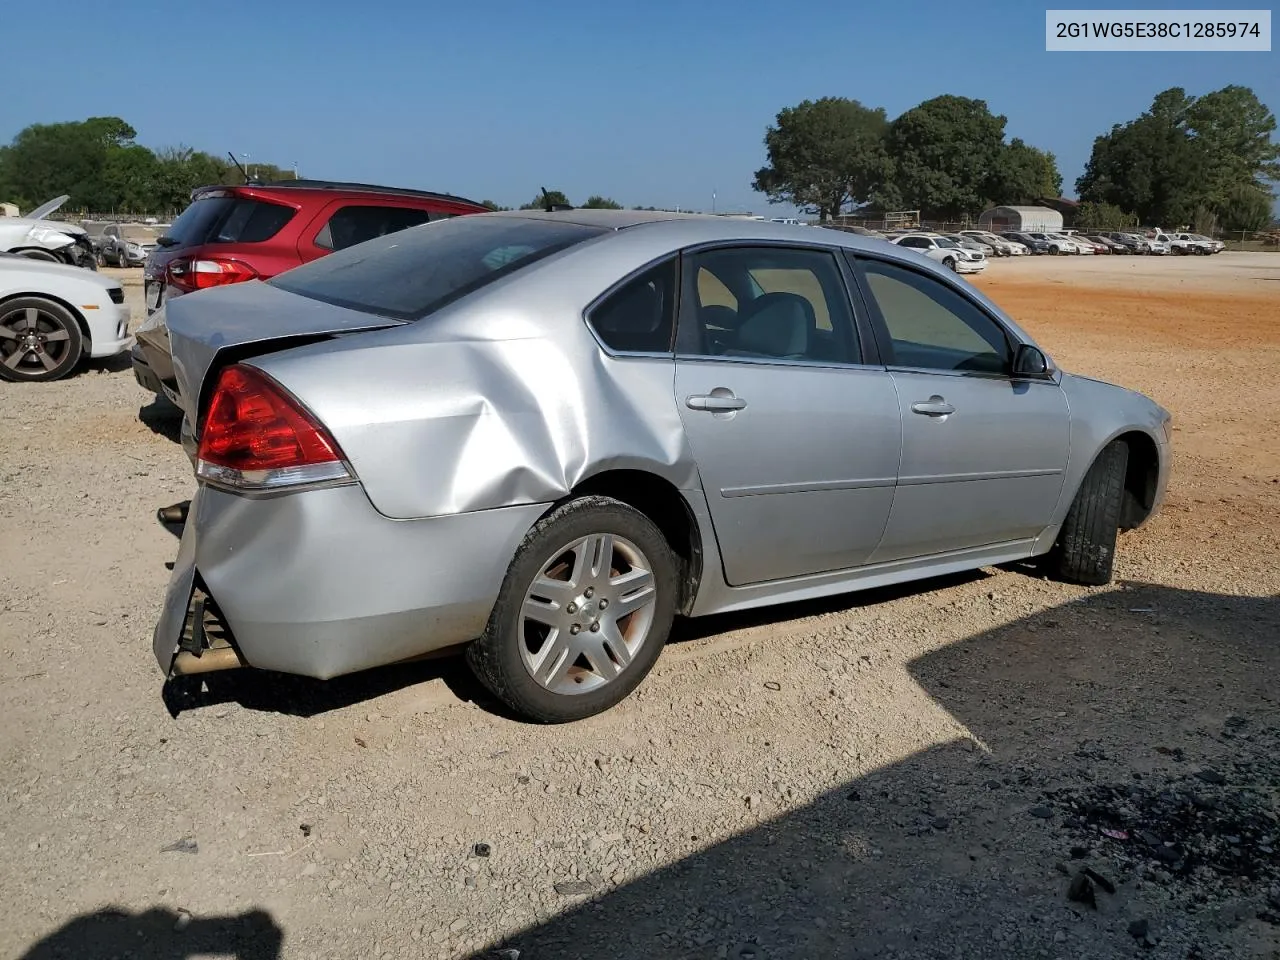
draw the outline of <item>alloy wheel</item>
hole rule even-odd
[[[595,534],[578,539],[555,552],[526,591],[519,618],[519,651],[525,667],[537,684],[556,694],[580,694],[595,690],[621,677],[649,637],[654,620],[657,593],[651,563],[632,541],[614,534]]]
[[[74,347],[71,334],[60,317],[34,306],[27,306],[0,316],[0,364],[13,375],[20,377],[50,372],[66,361],[68,354]]]

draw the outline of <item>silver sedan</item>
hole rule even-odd
[[[176,379],[198,477],[153,649],[167,677],[242,666],[327,678],[464,644],[470,666],[494,694],[523,716],[551,723],[592,716],[625,698],[655,664],[675,616],[698,616],[835,594],[1033,557],[1064,579],[1095,584],[1110,581],[1118,531],[1141,525],[1161,504],[1170,468],[1170,414],[1143,395],[1059,370],[1023,330],[978,290],[920,254],[871,237],[726,218],[579,210],[460,217],[361,244],[275,277],[182,298],[165,307]]]

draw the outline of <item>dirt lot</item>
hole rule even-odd
[[[1280,648],[1280,256],[1224,254],[1209,259],[1043,258],[998,262],[975,282],[1020,319],[1064,367],[1144,390],[1175,413],[1176,464],[1168,505],[1149,526],[1122,539],[1116,584],[1103,590],[1064,586],[1012,569],[684,625],[639,694],[605,717],[552,730],[523,725],[499,714],[453,660],[321,683],[240,672],[212,677],[204,703],[172,719],[163,705],[149,639],[177,542],[152,519],[156,507],[190,495],[190,466],[122,362],[52,385],[0,386],[0,896],[0,957],[452,957],[502,948],[522,957],[861,958],[1275,957],[1280,949]]]

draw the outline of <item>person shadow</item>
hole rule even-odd
[[[184,960],[188,958],[213,956],[233,957],[237,960],[280,960],[285,933],[269,913],[260,909],[233,916],[194,917],[189,913],[154,907],[135,914],[118,908],[107,908],[76,917],[29,948],[18,960],[116,960],[127,957],[131,960]]]

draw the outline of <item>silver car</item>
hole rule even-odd
[[[1094,585],[1110,580],[1117,531],[1141,525],[1162,502],[1170,466],[1170,414],[1139,393],[1059,371],[1025,332],[979,291],[918,252],[852,234],[725,218],[625,211],[503,212],[456,218],[366,242],[275,277],[185,296],[165,307],[179,400],[193,438],[197,479],[153,650],[168,677],[241,665],[326,678],[462,645],[477,676],[517,713],[544,723],[586,718],[625,698],[655,664],[675,615],[700,616],[834,594],[1034,557],[1058,577]]]

